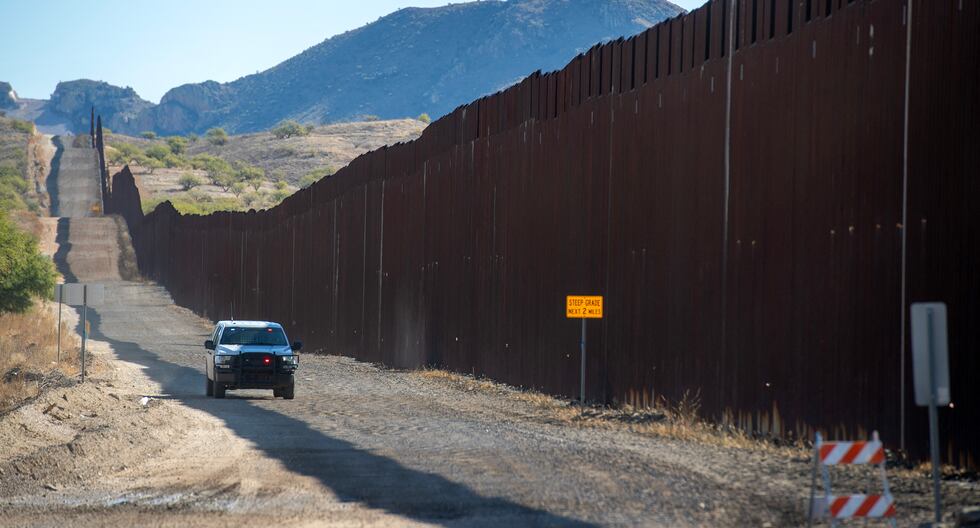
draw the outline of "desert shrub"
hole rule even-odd
[[[171,168],[190,168],[190,162],[185,157],[173,154],[167,154],[162,161],[166,167]]]
[[[246,187],[245,183],[241,182],[235,182],[231,185],[230,190],[236,197],[240,197],[244,191],[245,191]]]
[[[0,164],[0,211],[7,211],[28,209],[28,205],[25,200],[25,196],[30,190],[30,186],[20,170],[14,165],[7,162]]]
[[[200,154],[191,158],[190,163],[193,168],[206,171],[208,179],[214,184],[222,187],[226,189],[234,182],[234,171],[232,167],[226,160],[207,154]]]
[[[164,162],[155,158],[150,157],[146,157],[139,162],[141,166],[148,170],[148,173],[152,174],[155,169],[163,168],[166,166]]]
[[[185,152],[188,141],[186,138],[178,136],[171,136],[166,139],[167,144],[169,148],[174,155],[180,155]]]
[[[157,135],[155,132],[151,131],[145,131],[140,134],[141,138],[152,140],[152,139],[156,139]]]
[[[285,188],[280,188],[282,189],[277,188],[272,194],[273,201],[277,204],[281,202],[286,198],[291,195],[290,191]]]
[[[207,131],[205,135],[207,139],[211,144],[216,145],[223,145],[227,143],[228,139],[228,135],[223,128],[212,128]]]
[[[29,121],[21,120],[17,119],[13,119],[11,123],[12,128],[16,131],[21,133],[28,134],[32,134],[34,130],[34,126],[33,122]]]
[[[416,119],[421,122],[428,124],[432,121],[431,120],[430,116],[426,113],[421,113]]]
[[[117,143],[106,149],[106,154],[111,163],[118,164],[128,164],[134,162],[141,165],[145,165],[146,156],[142,149],[135,145],[128,143]]]
[[[190,143],[195,143],[199,138],[198,134],[192,133],[188,133],[186,136],[187,141]]]
[[[286,174],[284,170],[280,169],[275,169],[277,170],[272,171],[270,175],[270,179],[275,182],[286,182]]]
[[[311,171],[302,177],[299,182],[300,188],[307,188],[321,179],[333,175],[337,170],[328,166]]]
[[[192,174],[184,174],[179,178],[178,182],[182,189],[186,191],[190,190],[202,184],[202,180]]]
[[[281,190],[286,189],[287,185],[287,183],[283,180],[276,180],[275,183],[275,187],[277,190]]]
[[[258,191],[265,178],[265,173],[263,169],[251,165],[243,164],[238,168],[237,175],[238,180],[251,186],[254,190]]]
[[[168,155],[172,154],[169,148],[163,145],[152,145],[145,150],[145,156],[158,160],[163,161]]]
[[[0,210],[0,313],[13,312],[22,313],[32,306],[34,297],[46,297],[51,295],[55,281],[55,270],[51,260],[39,252],[36,239],[16,228],[7,218],[4,212]]]
[[[297,136],[297,137],[309,135],[312,130],[312,126],[305,126],[293,120],[285,120],[282,121],[270,131],[276,138],[281,139]]]

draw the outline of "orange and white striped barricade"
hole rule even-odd
[[[815,518],[828,518],[832,526],[836,526],[839,520],[854,518],[878,518],[887,519],[892,527],[896,526],[895,516],[896,512],[894,499],[890,492],[886,474],[884,448],[876,430],[871,441],[847,441],[825,442],[819,432],[816,434],[808,522],[809,527]],[[865,494],[834,494],[831,489],[829,465],[864,464],[878,466],[883,491],[881,495]],[[819,470],[822,475],[825,496],[819,497],[815,496],[817,474]]]

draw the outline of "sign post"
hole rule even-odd
[[[938,419],[938,406],[950,404],[950,388],[948,362],[948,345],[946,305],[941,303],[912,303],[911,308],[911,329],[916,405],[929,407],[930,446],[931,451],[934,500],[935,522],[942,523]]]
[[[584,407],[585,399],[586,357],[586,319],[601,319],[603,316],[603,296],[578,296],[568,295],[566,298],[566,318],[574,319],[575,318],[581,319],[580,360],[580,402]]]
[[[61,304],[65,303],[71,306],[82,306],[82,334],[81,357],[81,381],[84,382],[86,368],[86,348],[88,331],[87,310],[88,306],[100,306],[104,301],[104,285],[96,284],[67,283],[57,285],[55,292],[56,299],[59,303],[59,334],[58,338],[59,356],[60,362],[60,344],[61,330],[60,326]]]

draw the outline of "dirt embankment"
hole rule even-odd
[[[29,137],[27,148],[28,161],[27,165],[28,179],[32,186],[38,202],[41,208],[41,214],[49,215],[51,202],[47,190],[47,180],[52,168],[52,161],[56,152],[55,146],[52,142],[52,136],[36,133]]]

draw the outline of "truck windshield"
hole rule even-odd
[[[282,328],[253,328],[229,327],[224,330],[221,335],[220,344],[235,345],[253,345],[276,346],[284,346],[288,344]]]

